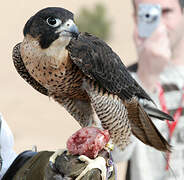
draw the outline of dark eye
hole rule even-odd
[[[162,14],[165,15],[163,14],[168,14],[173,11],[171,8],[166,8],[162,9]]]
[[[62,22],[61,20],[57,18],[49,17],[49,19],[48,17],[46,21],[49,26],[55,27],[59,26]]]

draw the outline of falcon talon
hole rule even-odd
[[[114,147],[114,144],[111,142],[110,142],[106,144],[105,149],[108,151],[113,151]]]
[[[63,152],[63,154],[65,154],[69,155],[69,152],[65,149]]]

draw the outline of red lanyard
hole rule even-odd
[[[175,120],[174,122],[168,122],[170,121],[166,120],[168,126],[169,134],[169,141],[171,140],[172,136],[177,124],[182,113],[182,105],[181,107],[182,102],[184,99],[184,93],[182,93],[182,96],[181,103],[176,111],[173,116],[174,121]],[[169,114],[166,104],[165,98],[164,95],[164,91],[161,85],[159,84],[158,83],[159,93],[159,98],[160,104],[162,108],[163,112],[167,113],[168,114]],[[167,153],[167,159],[166,170],[170,169],[169,168],[170,153]],[[184,89],[184,88],[182,89],[183,91]]]

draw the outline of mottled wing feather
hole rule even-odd
[[[27,70],[21,57],[20,51],[20,47],[21,43],[19,43],[13,48],[13,52],[12,56],[14,65],[17,71],[22,78],[27,82],[35,89],[42,94],[48,96],[48,90],[45,88],[31,76]]]
[[[87,76],[95,80],[103,87],[109,92],[117,95],[121,98],[126,99],[130,99],[134,96],[137,96],[139,98],[144,98],[150,100],[152,99],[149,96],[138,84],[131,76],[117,54],[113,52],[111,48],[103,41],[96,37],[87,33],[81,33],[77,39],[73,38],[67,47],[72,60],[84,73]]]

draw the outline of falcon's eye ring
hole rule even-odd
[[[46,21],[48,25],[54,27],[58,27],[62,22],[60,19],[52,17],[49,17],[49,19],[48,17]]]

